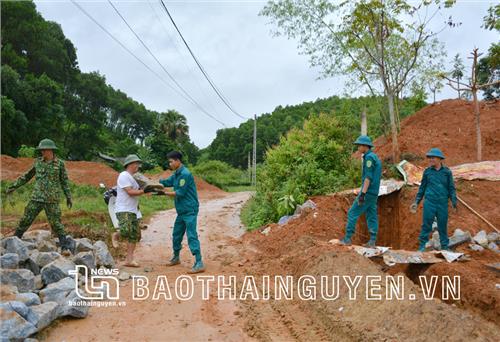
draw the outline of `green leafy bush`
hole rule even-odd
[[[208,161],[202,161],[192,168],[194,174],[202,178],[209,183],[227,191],[228,187],[240,185],[248,185],[249,181],[248,176],[246,172],[232,167],[228,164],[224,162],[216,160],[212,160]]]
[[[23,144],[19,149],[18,152],[18,156],[21,157],[34,158],[36,155],[36,151],[35,147],[30,147]]]
[[[349,187],[354,187],[359,181],[359,171],[360,163],[351,159],[352,145],[353,137],[349,136],[348,130],[334,116],[323,114],[312,116],[304,123],[303,129],[292,129],[286,136],[281,138],[280,144],[267,151],[265,161],[257,173],[257,185],[256,194],[252,202],[246,207],[247,223],[250,228],[255,228],[271,222],[277,221],[281,216],[292,214],[296,206],[303,203],[309,196],[323,194],[340,190]]]

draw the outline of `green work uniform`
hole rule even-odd
[[[371,150],[370,150],[363,155],[362,182],[360,193],[349,210],[346,227],[346,233],[345,238],[350,240],[355,231],[355,227],[358,219],[364,212],[365,214],[368,228],[371,240],[375,241],[378,230],[378,223],[377,202],[381,178],[382,168],[381,162],[377,155]],[[370,183],[365,196],[365,201],[361,206],[358,201],[365,179],[369,179]]]
[[[9,188],[15,189],[25,184],[35,177],[34,188],[29,202],[16,230],[16,236],[22,237],[23,233],[27,230],[41,211],[44,209],[52,229],[59,237],[65,235],[64,227],[61,222],[61,210],[59,205],[60,199],[60,189],[62,188],[66,199],[71,199],[68,176],[63,161],[56,158],[50,161],[46,161],[42,158],[37,158],[31,168],[23,175],[16,180]]]
[[[182,247],[182,240],[186,232],[189,247],[193,255],[199,260],[201,260],[200,244],[197,232],[197,219],[199,208],[199,204],[196,186],[194,178],[190,171],[185,166],[180,166],[169,178],[158,181],[165,187],[173,187],[176,195],[174,199],[177,216],[174,225],[172,239],[174,255],[178,255]]]
[[[423,220],[419,237],[420,248],[423,249],[428,241],[430,233],[432,232],[432,225],[436,217],[437,220],[439,236],[442,249],[447,249],[449,241],[447,232],[448,210],[448,200],[451,199],[453,207],[456,207],[457,201],[455,186],[451,170],[443,165],[439,170],[433,167],[429,167],[424,171],[421,183],[416,198],[416,203],[419,204],[425,196],[423,215]]]

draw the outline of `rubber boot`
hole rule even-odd
[[[196,260],[191,270],[187,272],[190,274],[200,273],[205,271],[205,267],[202,261],[200,260],[197,261]]]
[[[340,245],[343,245],[348,246],[352,245],[352,242],[350,238],[345,237],[339,241]]]
[[[202,261],[201,255],[200,253],[196,253],[195,256],[196,260],[192,268],[188,273],[192,274],[195,273],[200,273],[205,271],[205,267]]]
[[[170,260],[168,264],[167,262],[167,266],[174,266],[180,264],[180,260],[179,253],[175,253],[174,251],[174,254]]]
[[[376,240],[371,238],[370,239],[364,246],[369,248],[373,248],[376,247]]]

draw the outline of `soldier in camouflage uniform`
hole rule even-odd
[[[60,188],[62,188],[67,201],[68,208],[72,208],[72,203],[67,173],[65,167],[64,162],[56,157],[54,152],[57,148],[53,141],[49,139],[43,139],[38,145],[37,150],[41,150],[42,157],[36,159],[33,165],[25,174],[20,177],[5,191],[9,194],[19,187],[25,184],[35,177],[34,188],[31,198],[20,221],[15,233],[17,237],[21,238],[24,233],[30,226],[41,211],[44,210],[53,231],[59,238],[61,249],[64,251],[73,249],[69,240],[66,236],[63,224],[61,222],[61,210],[59,205],[60,199]]]

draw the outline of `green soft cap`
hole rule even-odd
[[[133,154],[126,156],[124,163],[123,162],[124,167],[128,167],[126,166],[134,162],[141,162],[142,164],[142,161],[137,155]]]

